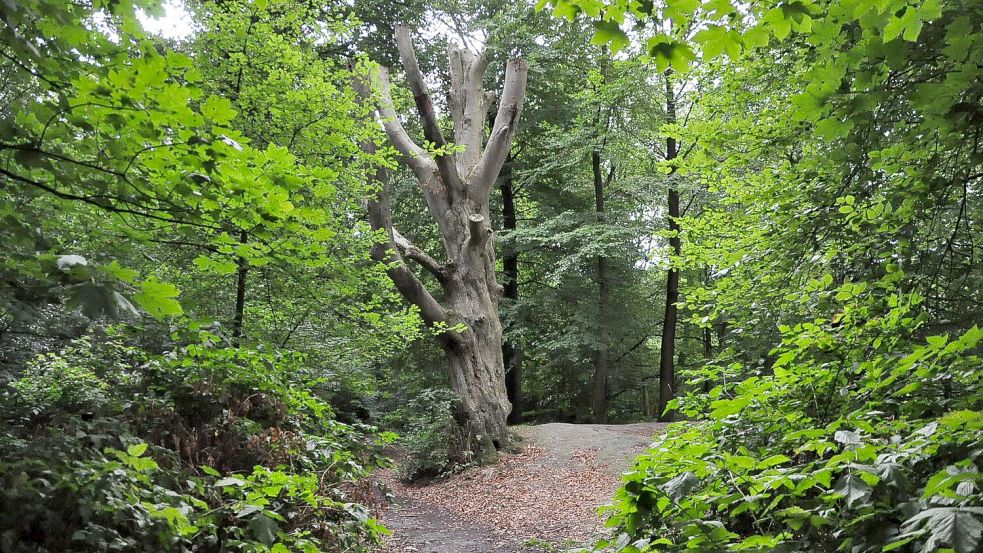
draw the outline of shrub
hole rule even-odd
[[[44,355],[6,388],[3,414],[6,424],[0,438],[0,484],[5,490],[0,521],[0,552],[57,551],[248,551],[366,551],[385,531],[358,501],[368,499],[356,483],[385,461],[378,449],[393,438],[368,426],[351,426],[333,420],[330,406],[308,392],[303,357],[224,347],[206,332],[198,342],[174,348],[166,355],[152,355],[127,347],[117,340],[80,340],[61,353]]]
[[[728,384],[719,385],[707,396],[692,395],[675,403],[685,414],[705,422],[679,424],[636,461],[615,499],[610,524],[618,528],[619,537],[601,544],[622,551],[840,551],[855,552],[953,550],[957,553],[978,552],[983,532],[983,473],[980,466],[983,449],[983,425],[979,347],[983,333],[977,326],[956,337],[930,336],[921,344],[910,340],[926,317],[916,314],[920,298],[910,294],[866,294],[861,290],[855,300],[846,302],[834,321],[820,319],[783,329],[784,337],[771,372],[738,379],[740,367],[723,368]]]
[[[394,423],[402,430],[403,438],[402,442],[406,448],[406,457],[400,465],[400,474],[403,479],[416,479],[441,476],[460,469],[470,462],[470,456],[461,449],[466,442],[460,439],[454,417],[455,410],[461,399],[451,391],[441,388],[431,388],[423,391],[410,401],[405,408],[396,411],[390,422]]]
[[[38,355],[14,381],[10,382],[4,396],[6,415],[19,417],[22,423],[33,424],[46,420],[57,414],[89,412],[103,409],[109,400],[107,392],[111,386],[105,377],[116,376],[115,366],[106,367],[107,363],[93,356],[93,347],[90,338],[83,338],[72,342],[61,352]]]

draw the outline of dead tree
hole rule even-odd
[[[427,325],[461,329],[439,333],[439,343],[446,355],[452,388],[462,399],[457,417],[465,446],[482,460],[508,441],[506,421],[510,408],[506,393],[502,345],[502,327],[497,309],[504,288],[496,280],[495,257],[489,211],[489,196],[510,150],[524,100],[528,64],[519,59],[508,60],[501,100],[486,143],[484,139],[486,116],[496,97],[482,87],[488,59],[451,44],[448,50],[450,69],[450,90],[446,96],[454,131],[454,147],[445,140],[431,97],[416,58],[407,27],[396,28],[396,43],[421,122],[425,140],[433,147],[434,156],[412,140],[402,126],[393,105],[387,68],[378,68],[373,80],[377,93],[377,112],[389,139],[418,180],[430,212],[442,236],[445,261],[439,261],[409,241],[393,227],[388,190],[384,181],[377,199],[368,206],[372,228],[384,231],[389,240],[373,249],[374,258],[388,264],[388,274],[404,298],[418,308]],[[406,263],[409,259],[434,276],[442,290],[440,302]],[[369,100],[368,87],[360,86],[360,94]]]

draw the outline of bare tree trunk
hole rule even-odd
[[[712,360],[714,355],[711,329],[707,327],[702,330],[703,353],[704,359],[708,364]],[[703,381],[703,393],[709,393],[713,386],[713,384],[709,379]],[[708,267],[704,273],[704,281],[705,285],[709,285],[710,279],[710,270]]]
[[[610,284],[608,274],[607,256],[599,255],[596,259],[596,279],[598,287],[598,343],[595,355],[595,366],[592,391],[592,405],[594,423],[606,423],[608,412],[607,382],[609,371],[609,356]],[[605,182],[601,164],[600,151],[594,150],[591,157],[593,177],[596,221],[602,225],[605,221],[604,189]],[[607,176],[607,183],[609,185],[614,173],[613,164]]]
[[[236,298],[234,307],[233,318],[231,333],[231,341],[234,346],[238,347],[240,343],[244,321],[244,310],[247,282],[247,276],[249,267],[247,261],[240,257],[237,262],[236,281]],[[245,244],[248,239],[248,234],[244,229],[240,233],[240,243]]]
[[[447,357],[452,389],[462,398],[457,418],[464,447],[480,461],[488,460],[509,440],[505,422],[511,408],[506,395],[501,326],[497,307],[504,288],[496,280],[495,256],[489,221],[489,196],[508,155],[523,103],[527,72],[526,62],[512,59],[507,63],[503,93],[490,135],[482,153],[485,119],[495,96],[481,87],[488,60],[451,44],[449,50],[451,86],[447,100],[454,126],[455,143],[465,149],[461,152],[432,156],[412,140],[402,126],[393,107],[387,68],[379,68],[374,80],[378,93],[378,112],[388,137],[415,175],[442,237],[446,262],[441,263],[414,245],[393,227],[385,170],[379,169],[377,176],[383,183],[378,199],[368,205],[372,228],[385,231],[388,240],[372,249],[375,258],[387,263],[389,276],[405,299],[418,307],[426,324],[450,328],[439,335],[439,342]],[[396,28],[396,42],[426,139],[438,150],[448,145],[444,138],[406,27]],[[439,303],[404,261],[409,258],[434,276],[441,286],[445,300]],[[365,101],[372,101],[369,82],[356,82],[356,89]],[[362,144],[369,153],[374,153],[375,145]]]
[[[512,408],[507,420],[511,424],[521,423],[523,406],[522,397],[522,352],[521,345],[513,340],[505,339],[503,343],[503,356],[506,372],[506,386],[507,396]],[[499,186],[502,199],[503,228],[508,231],[516,231],[517,225],[512,170],[512,157],[509,155],[503,168]],[[503,298],[515,303],[519,297],[518,274],[518,255],[514,248],[507,248],[503,255],[503,272],[505,277]]]
[[[643,400],[644,418],[646,421],[651,420],[652,416],[652,410],[650,388],[650,380],[643,379],[642,384]]]
[[[679,291],[679,269],[672,263],[667,276],[665,309],[660,358],[660,390],[658,404],[659,421],[671,421],[674,415],[666,410],[668,404],[674,396],[675,367],[674,363],[676,330],[678,317],[677,306]],[[681,252],[681,242],[678,234],[679,230],[677,219],[679,215],[679,193],[674,181],[675,167],[668,176],[668,229],[670,233],[670,247],[674,256],[679,256]],[[676,122],[676,103],[671,78],[671,70],[666,70],[666,121],[671,124]],[[678,154],[678,145],[675,138],[670,137],[666,139],[666,161],[674,160]]]

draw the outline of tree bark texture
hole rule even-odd
[[[677,306],[679,295],[679,270],[672,261],[667,276],[665,309],[660,358],[658,413],[660,422],[672,420],[672,413],[667,411],[667,406],[674,396],[675,365],[674,363],[676,330],[678,317]],[[672,255],[677,258],[681,253],[681,245],[677,220],[680,214],[679,207],[679,193],[675,183],[675,168],[673,167],[667,181],[669,185],[667,203],[668,229],[670,233],[669,241]],[[666,121],[671,124],[676,122],[676,100],[671,78],[671,70],[667,70],[665,75],[666,79]],[[674,160],[678,155],[678,145],[675,138],[670,137],[666,139],[666,161]]]
[[[432,155],[412,141],[400,122],[392,102],[388,70],[380,67],[369,81],[355,84],[364,101],[375,101],[384,130],[405,164],[413,171],[441,235],[446,261],[441,262],[417,247],[393,227],[385,170],[380,168],[376,176],[383,184],[377,198],[368,205],[371,227],[384,232],[389,239],[373,248],[373,257],[387,264],[389,276],[405,299],[419,308],[422,317],[429,326],[447,326],[450,330],[439,334],[439,343],[446,355],[452,389],[462,398],[457,418],[464,448],[483,462],[509,440],[505,423],[511,407],[507,398],[501,324],[497,308],[504,289],[496,280],[495,255],[489,211],[490,193],[507,158],[523,105],[528,65],[521,59],[508,60],[501,100],[489,137],[482,148],[486,116],[496,96],[481,87],[487,65],[486,57],[449,45],[450,85],[447,100],[453,122],[455,144],[464,148],[462,152]],[[437,149],[447,145],[413,49],[408,28],[398,27],[395,34],[396,43],[422,126],[425,139]],[[408,266],[409,259],[433,275],[442,288],[443,301],[438,301]],[[363,144],[372,153],[375,145]]]

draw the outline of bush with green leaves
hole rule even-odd
[[[841,305],[837,316],[782,328],[783,343],[771,353],[776,360],[770,370],[745,378],[740,364],[706,369],[724,380],[707,395],[692,394],[675,402],[684,414],[703,422],[677,424],[636,461],[610,511],[619,537],[601,544],[619,551],[844,551],[854,553],[889,551],[974,553],[983,545],[983,399],[980,348],[983,332],[977,325],[957,336],[938,335],[912,342],[926,320],[919,295],[895,291],[888,281],[871,287],[850,283],[811,294]]]
[[[369,499],[363,481],[371,470],[386,463],[379,450],[392,437],[367,426],[349,426],[333,420],[330,406],[307,391],[310,377],[304,369],[304,357],[227,347],[210,332],[192,332],[197,341],[175,346],[165,355],[152,355],[128,346],[118,337],[78,340],[61,353],[43,355],[4,391],[4,431],[0,436],[0,484],[5,490],[0,521],[0,552],[38,551],[286,551],[367,550],[385,531],[358,501]],[[45,406],[39,415],[34,400]]]
[[[91,342],[84,338],[70,344],[67,348],[58,353],[49,353],[40,355],[30,362],[17,379],[9,383],[9,388],[4,397],[7,408],[19,412],[25,422],[34,422],[52,417],[59,413],[101,409],[107,402],[110,383],[95,372],[91,367],[97,360],[92,358]]]
[[[469,464],[471,460],[467,451],[462,451],[462,445],[468,441],[462,441],[453,415],[461,398],[446,388],[428,388],[409,401],[405,408],[399,409],[390,416],[388,422],[400,431],[402,438],[401,443],[406,447],[406,458],[398,465],[401,477],[408,480],[437,477],[451,473]]]

